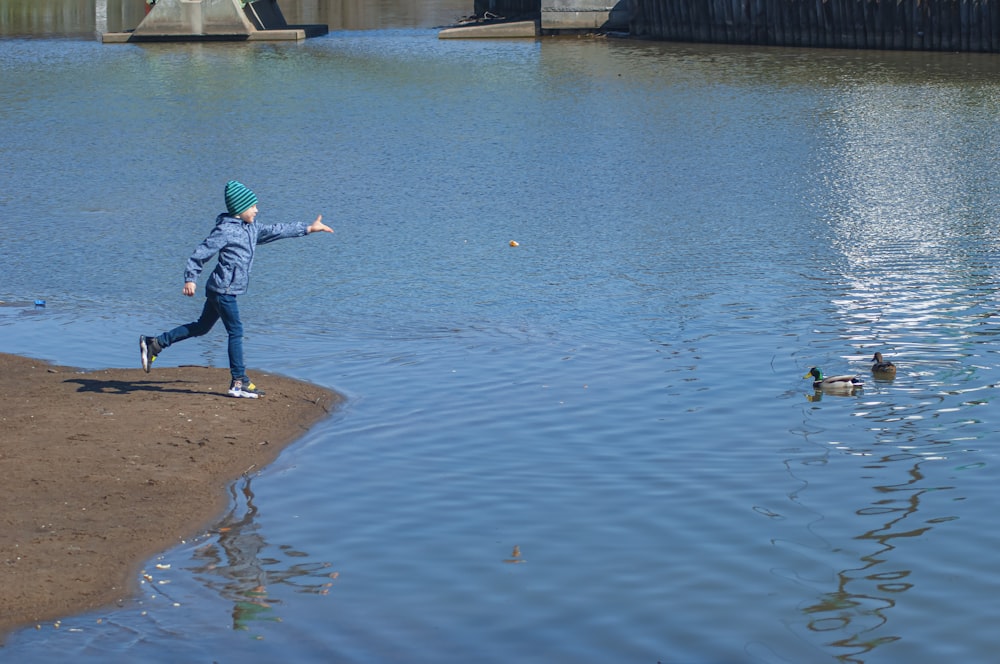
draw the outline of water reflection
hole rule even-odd
[[[918,587],[917,580],[937,563],[919,553],[935,549],[930,534],[938,525],[956,520],[958,516],[942,510],[943,500],[963,500],[953,494],[957,487],[938,477],[947,460],[977,452],[966,445],[981,438],[978,419],[966,413],[982,404],[959,389],[934,395],[911,386],[898,390],[890,387],[866,401],[858,401],[829,419],[819,406],[807,412],[817,422],[836,423],[840,415],[864,422],[860,430],[841,420],[834,438],[823,441],[827,451],[819,464],[814,457],[807,466],[823,469],[823,477],[805,483],[820,495],[837,454],[863,463],[854,469],[858,491],[875,494],[871,501],[853,509],[845,531],[861,525],[862,533],[838,532],[833,541],[850,539],[858,545],[857,564],[835,571],[835,587],[801,606],[808,631],[820,637],[839,661],[860,663],[871,660],[875,649],[913,636],[906,631],[906,618],[892,620],[892,610],[904,605],[909,610],[922,599],[916,596],[903,605],[904,595]],[[822,505],[813,512],[823,521],[834,518],[839,512],[827,493],[813,499]],[[926,583],[918,595],[925,596],[936,591]],[[838,545],[828,550],[838,556],[848,549]],[[975,462],[957,468],[975,467]]]
[[[845,398],[858,396],[862,393],[863,389],[861,386],[849,390],[833,391],[816,389],[811,393],[805,393],[806,400],[813,403],[822,401],[825,396],[835,398]]]
[[[832,301],[856,346],[884,351],[932,352],[955,359],[971,352],[967,327],[982,327],[983,317],[996,308],[988,284],[995,284],[996,275],[982,251],[996,251],[997,237],[982,223],[995,207],[991,191],[974,172],[975,164],[993,160],[987,143],[971,144],[967,130],[983,112],[982,103],[995,108],[992,86],[973,86],[960,92],[947,82],[930,82],[913,88],[905,99],[894,103],[895,113],[886,113],[886,88],[875,83],[847,84],[830,114],[831,146],[823,153],[825,182],[832,194],[825,197],[834,247],[841,255],[827,263],[832,274],[846,281],[847,291]],[[980,98],[978,104],[969,104],[969,98]]]
[[[955,441],[981,439],[980,419],[968,412],[982,403],[965,395],[972,390],[989,400],[982,377],[990,368],[987,336],[994,334],[985,314],[995,308],[991,291],[996,277],[986,258],[996,247],[996,237],[985,229],[981,220],[993,217],[992,189],[973,173],[976,164],[991,160],[989,142],[970,144],[969,124],[977,124],[984,105],[995,106],[991,84],[956,90],[948,81],[924,81],[895,98],[887,114],[889,88],[874,80],[845,81],[829,112],[829,144],[822,152],[824,183],[821,202],[828,224],[830,254],[821,260],[830,292],[830,307],[815,344],[844,348],[843,356],[856,363],[870,362],[873,350],[892,354],[900,367],[895,381],[872,381],[873,400],[848,405],[839,415],[864,418],[866,427],[828,420],[840,440],[827,442],[833,449],[866,463],[857,470],[860,489],[875,492],[875,499],[853,511],[852,524],[877,523],[851,539],[869,550],[858,557],[858,564],[836,572],[836,587],[802,606],[809,632],[819,636],[841,662],[868,662],[877,648],[907,638],[904,620],[891,621],[893,611],[917,585],[913,550],[923,549],[934,526],[958,518],[941,512],[934,493],[954,489],[930,474],[934,465],[969,450],[956,449]],[[837,512],[829,504],[817,510],[827,519]],[[817,406],[811,412],[828,422]],[[933,564],[922,559],[921,569]]]
[[[907,471],[908,479],[898,484],[874,486],[881,498],[854,512],[859,518],[891,516],[887,521],[853,538],[858,542],[875,544],[877,549],[860,557],[860,565],[837,572],[837,588],[801,609],[808,619],[808,629],[814,633],[838,635],[825,643],[833,649],[839,661],[863,663],[866,655],[879,646],[899,640],[901,635],[893,633],[880,633],[889,623],[888,611],[895,606],[901,595],[914,586],[908,579],[913,571],[893,565],[891,554],[901,542],[925,535],[932,527],[926,523],[914,524],[911,519],[920,511],[920,499],[927,493],[952,487],[927,488],[920,485],[925,479],[918,462]],[[890,454],[875,463],[887,463],[894,460]]]
[[[197,549],[193,555],[193,560],[200,563],[189,568],[205,586],[216,591],[224,598],[232,602],[232,629],[248,631],[253,623],[282,621],[275,610],[282,601],[271,592],[275,586],[293,586],[297,592],[325,595],[338,575],[331,571],[329,563],[308,563],[287,561],[273,556],[256,520],[258,509],[255,504],[250,479],[245,478],[238,492],[235,484],[229,490],[235,505],[216,527],[217,539]],[[280,555],[292,558],[305,558],[309,555],[288,546],[279,546]]]

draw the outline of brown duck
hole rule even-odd
[[[885,379],[894,378],[896,374],[897,368],[891,361],[885,360],[880,352],[876,352],[872,359],[873,364],[871,369],[874,376],[878,378],[883,378]]]

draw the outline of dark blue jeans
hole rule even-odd
[[[157,341],[163,349],[175,343],[193,337],[205,335],[221,317],[228,334],[228,351],[231,374],[234,379],[244,377],[245,373],[243,350],[243,327],[240,319],[236,296],[216,293],[206,289],[206,301],[198,321],[179,326],[158,336]]]

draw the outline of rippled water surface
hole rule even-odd
[[[432,29],[407,28],[334,33],[302,44],[115,45],[46,39],[0,41],[0,230],[0,349],[85,368],[136,366],[135,337],[195,318],[198,306],[180,295],[183,263],[222,207],[222,184],[236,177],[258,192],[263,221],[309,220],[321,212],[337,234],[262,246],[243,308],[249,365],[329,386],[348,395],[346,407],[311,430],[270,468],[233,486],[231,509],[214,529],[151,560],[133,602],[9,635],[0,658],[13,661],[664,662],[984,662],[996,653],[998,415],[997,234],[1000,85],[995,57],[696,47],[594,39],[440,42]],[[227,366],[223,332],[171,348],[158,362]],[[817,393],[802,376],[810,367],[863,375],[865,388],[851,395]],[[877,350],[900,366],[895,380],[874,380],[868,370]]]

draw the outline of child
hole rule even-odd
[[[196,289],[196,281],[205,263],[218,253],[218,262],[206,285],[206,302],[198,320],[175,328],[155,337],[140,336],[141,367],[148,373],[154,360],[166,348],[177,342],[206,334],[220,318],[228,333],[228,352],[232,380],[228,393],[232,397],[257,398],[262,394],[246,375],[243,353],[243,330],[237,305],[237,296],[246,292],[256,246],[283,238],[298,237],[315,232],[334,232],[322,222],[321,214],[309,226],[305,222],[259,226],[255,221],[258,212],[256,195],[238,181],[228,181],[224,191],[227,212],[218,215],[214,229],[196,249],[186,263],[183,292],[184,296],[194,296]]]

